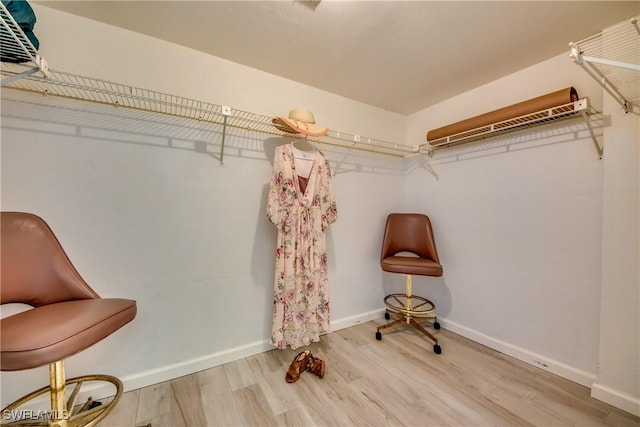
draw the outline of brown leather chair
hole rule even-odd
[[[74,426],[94,426],[114,408],[122,393],[122,382],[116,378],[106,375],[91,375],[64,380],[64,359],[89,347],[108,336],[135,318],[137,310],[136,301],[116,298],[100,298],[81,277],[72,264],[50,228],[41,218],[32,214],[15,212],[2,212],[0,226],[1,245],[0,250],[0,303],[26,303],[34,308],[0,319],[0,370],[5,371],[16,371],[49,365],[50,385],[23,397],[2,410],[0,420],[11,421],[21,413],[33,417],[33,412],[20,410],[42,395],[50,393],[51,412],[41,417],[41,425]],[[85,383],[95,385],[103,381],[109,382],[115,390],[114,397],[106,403],[94,402],[90,398],[83,404],[76,404],[76,399],[84,393],[81,386]],[[65,395],[65,387],[74,387],[67,401]]]
[[[434,344],[434,352],[439,355],[442,351],[437,339],[429,332],[415,319],[425,319],[436,329],[441,329],[435,314],[435,304],[428,299],[412,294],[412,275],[440,277],[443,273],[443,268],[439,261],[430,221],[425,214],[393,213],[388,216],[385,229],[380,259],[381,269],[388,272],[405,274],[406,278],[405,294],[395,294],[387,295],[384,300],[387,309],[385,316],[388,321],[391,317],[390,313],[400,318],[377,328],[376,339],[382,340],[381,330],[403,324],[410,325],[427,336]]]

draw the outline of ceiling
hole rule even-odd
[[[394,112],[409,114],[496,79],[564,52],[569,53],[568,43],[599,33],[602,29],[640,14],[640,1],[298,1],[33,1],[47,6],[166,40]]]

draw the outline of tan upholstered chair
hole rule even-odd
[[[405,274],[406,278],[405,294],[395,294],[387,295],[384,300],[387,310],[384,316],[389,320],[392,314],[400,318],[377,328],[376,340],[382,340],[381,330],[403,324],[412,326],[427,336],[434,344],[434,352],[439,355],[442,351],[437,339],[429,332],[415,319],[424,319],[436,329],[440,329],[440,325],[437,321],[434,303],[427,299],[412,294],[412,275],[431,276],[438,277],[443,275],[443,268],[439,261],[430,221],[426,215],[418,214],[392,213],[388,216],[384,234],[380,261],[382,270],[389,272]]]
[[[64,359],[93,345],[135,318],[137,310],[135,301],[126,299],[100,298],[79,275],[51,230],[41,218],[28,213],[2,212],[0,226],[1,247],[0,258],[0,303],[26,303],[34,308],[0,319],[0,370],[15,371],[49,365],[50,385],[25,396],[3,409],[0,418],[3,422],[12,421],[21,414],[32,418],[30,423],[21,425],[94,426],[111,411],[122,394],[122,383],[115,377],[104,375],[91,375],[64,380]],[[108,402],[100,404],[89,399],[83,404],[76,404],[77,397],[83,394],[82,385],[86,383],[94,385],[103,381],[111,383],[116,395]],[[27,408],[49,393],[50,411],[34,412]],[[65,394],[67,386],[71,392],[67,401]]]

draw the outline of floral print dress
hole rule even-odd
[[[296,169],[295,149],[291,143],[276,147],[272,178],[270,183],[267,206],[267,217],[278,229],[274,291],[272,344],[282,349],[288,346],[294,349],[318,341],[321,334],[329,332],[329,300],[327,270],[326,231],[328,225],[337,220],[337,210],[330,186],[331,175],[328,161],[322,152],[316,150],[308,178],[298,176]]]

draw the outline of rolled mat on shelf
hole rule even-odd
[[[578,101],[578,95],[575,88],[570,87],[518,103],[477,116],[454,123],[446,126],[431,130],[427,133],[426,138],[429,143],[456,134],[507,120],[529,114],[573,102]]]

